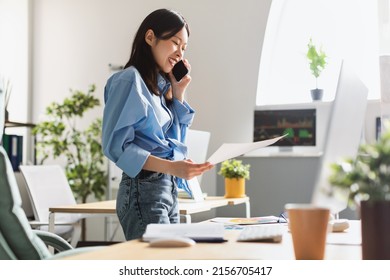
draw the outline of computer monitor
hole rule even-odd
[[[262,110],[255,110],[254,115],[254,142],[265,140],[283,135],[287,136],[273,144],[272,146],[284,147],[305,146],[316,146],[316,108],[311,108],[309,109],[288,109],[282,110],[278,109]]]
[[[334,214],[338,213],[347,207],[347,196],[336,191],[329,183],[329,177],[331,173],[330,164],[349,157],[353,158],[357,156],[358,150],[362,139],[367,101],[368,89],[344,61],[341,66],[335,98],[333,102],[325,138],[323,154],[320,163],[316,181],[312,196],[312,202],[317,205],[329,207]]]

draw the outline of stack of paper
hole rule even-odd
[[[180,237],[187,237],[192,239],[198,242],[213,242],[224,241],[224,228],[223,224],[209,223],[194,223],[192,224],[151,224],[147,225],[146,231],[142,237],[143,241],[147,241],[148,242],[152,240],[161,238]]]
[[[280,217],[272,216],[264,216],[260,217],[242,218],[214,218],[210,221],[227,225],[245,225],[264,224],[268,224],[285,222],[284,220],[279,218]]]

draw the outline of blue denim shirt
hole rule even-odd
[[[134,177],[140,172],[150,154],[162,158],[167,158],[173,160],[181,160],[186,158],[188,148],[184,145],[187,129],[191,125],[194,115],[194,111],[185,101],[182,103],[174,98],[172,103],[167,105],[163,96],[156,96],[149,91],[137,69],[132,66],[112,75],[108,80],[104,92],[104,98],[105,106],[103,116],[102,142],[104,154],[129,176]],[[165,95],[171,84],[160,74],[158,80],[158,90]]]

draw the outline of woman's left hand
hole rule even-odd
[[[183,59],[183,61],[188,70],[188,73],[178,82],[170,71],[169,75],[172,87],[172,91],[173,97],[177,99],[181,102],[183,102],[186,89],[191,81],[190,70],[191,72],[191,66],[188,61],[187,59]]]

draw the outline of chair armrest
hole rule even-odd
[[[43,222],[32,220],[33,221],[29,221],[29,223],[32,229],[38,229],[42,226],[49,226],[49,223],[47,222]],[[56,225],[54,226],[74,226],[75,224],[76,223],[63,222],[59,222],[54,224]]]
[[[60,252],[73,249],[73,248],[66,240],[59,236],[53,233],[46,231],[37,230],[33,230],[44,243],[48,246],[50,246]]]
[[[33,221],[29,221],[29,223],[32,229],[33,227],[33,229],[41,226],[46,226],[49,224],[45,222],[43,222],[32,220]]]

